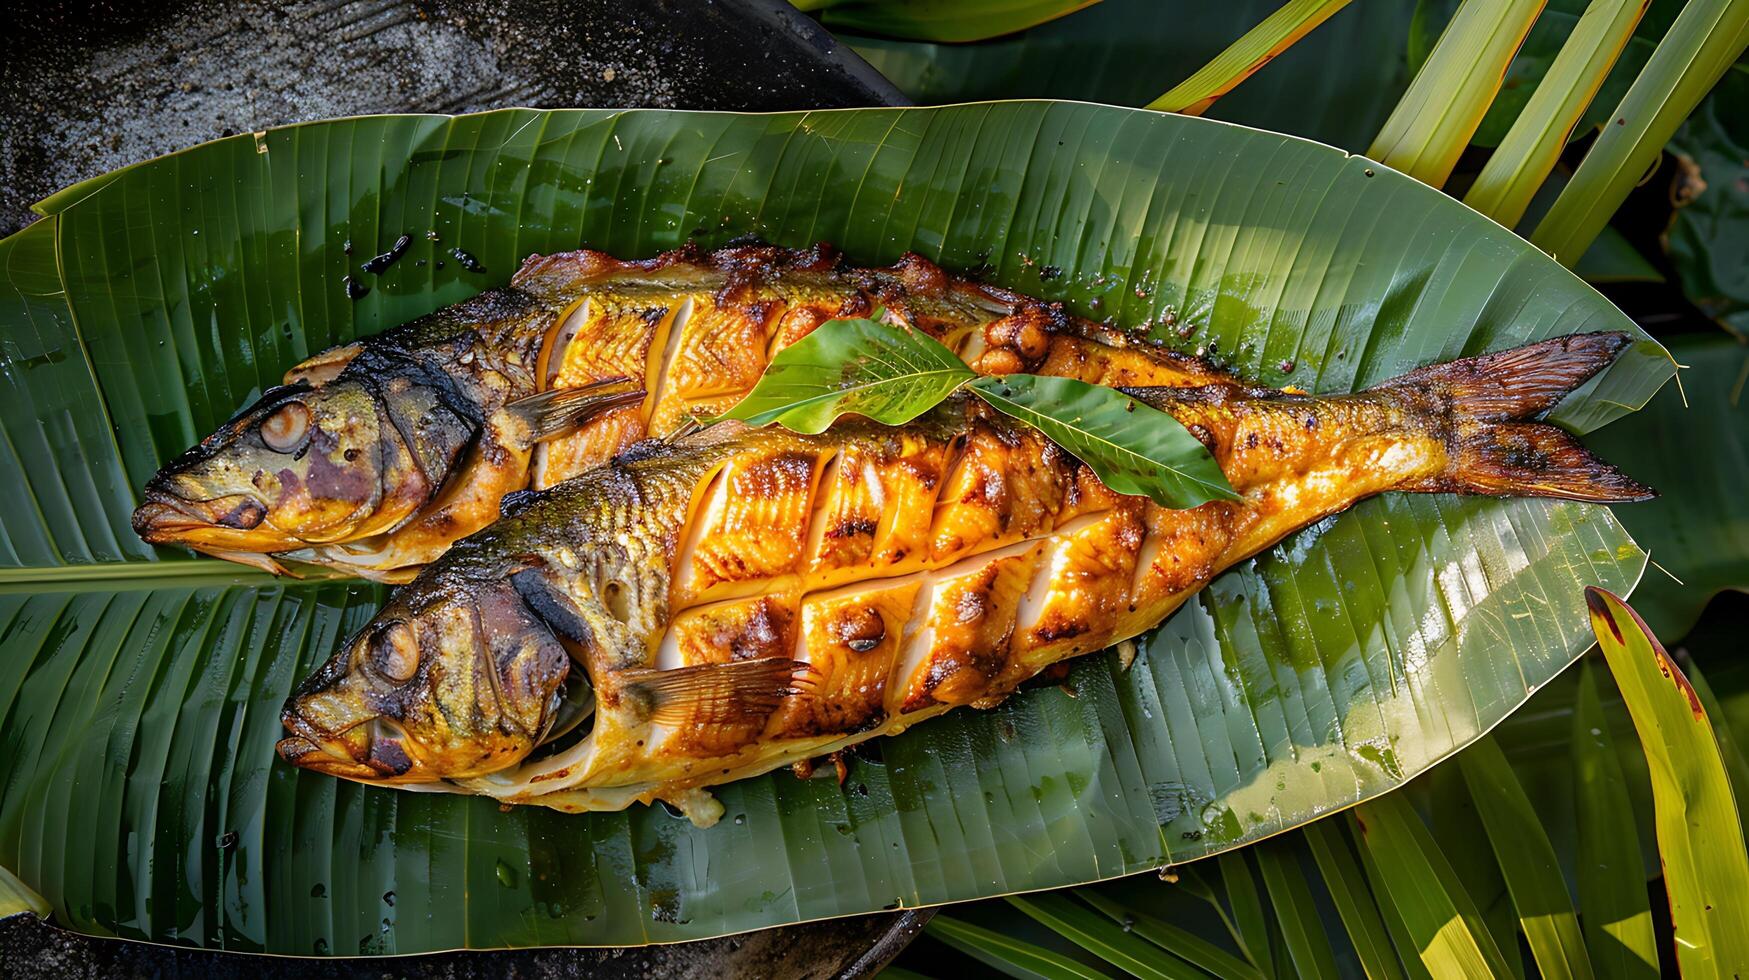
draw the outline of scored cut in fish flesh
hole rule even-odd
[[[724,422],[680,439],[642,441],[559,486],[514,498],[502,519],[432,563],[295,691],[284,709],[281,756],[300,766],[362,781],[467,793],[579,812],[666,799],[707,824],[721,809],[703,788],[829,753],[963,705],[990,707],[1046,667],[1134,636],[1156,625],[1219,572],[1369,495],[1390,491],[1528,495],[1608,502],[1644,499],[1651,493],[1536,416],[1612,361],[1629,337],[1587,333],[1418,370],[1358,394],[1317,397],[1230,384],[1125,389],[1131,397],[1171,414],[1208,447],[1240,498],[1176,510],[1110,491],[1081,463],[1038,433],[962,395],[901,428],[845,419],[817,437]]]

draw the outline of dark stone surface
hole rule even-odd
[[[78,180],[220,136],[310,119],[378,112],[460,112],[503,107],[651,106],[760,111],[900,103],[898,90],[813,22],[778,0],[304,0],[276,3],[259,0],[72,0],[58,4],[7,3],[0,38],[0,233],[10,233],[30,221],[29,204]]]
[[[0,204],[0,235],[32,221],[29,204],[68,184],[209,139],[296,121],[373,112],[460,112],[509,106],[661,106],[745,110],[771,110],[899,103],[899,92],[809,20],[778,0],[323,0],[281,3],[214,0],[77,0],[59,4],[6,3],[0,29]],[[0,922],[0,978],[355,978],[697,978],[867,976],[902,949],[929,914],[913,912],[832,921],[689,944],[619,950],[548,950],[466,953],[370,960],[317,960],[244,956],[79,937],[23,915]]]

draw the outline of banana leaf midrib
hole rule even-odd
[[[223,560],[203,557],[156,560],[122,560],[49,566],[0,567],[0,595],[26,593],[59,593],[73,591],[107,592],[120,588],[151,588],[178,584],[199,585],[226,584],[248,587],[293,586],[344,577],[337,575],[318,576],[313,579],[280,577]]]

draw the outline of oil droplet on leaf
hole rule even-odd
[[[451,248],[450,253],[461,266],[468,271],[482,274],[486,269],[473,254],[459,247]]]

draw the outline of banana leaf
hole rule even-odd
[[[725,819],[706,830],[661,807],[580,816],[345,783],[276,762],[277,711],[290,686],[368,616],[381,591],[351,581],[288,582],[140,544],[127,520],[143,479],[304,355],[502,283],[527,253],[588,245],[625,256],[750,234],[791,245],[831,239],[859,263],[891,262],[907,249],[1124,324],[1151,324],[1168,343],[1210,354],[1263,383],[1347,392],[1424,364],[1567,332],[1620,328],[1640,338],[1619,362],[1557,409],[1556,420],[1585,432],[1642,405],[1673,371],[1667,354],[1573,274],[1484,218],[1411,179],[1325,146],[1217,122],[1081,103],[1016,103],[759,115],[666,111],[506,110],[468,116],[380,116],[315,123],[228,138],[78,185],[42,203],[45,218],[0,244],[0,464],[10,504],[0,514],[0,862],[48,900],[59,922],[84,932],[217,948],[299,954],[404,953],[449,948],[674,941],[885,908],[924,905],[1110,878],[1219,853],[1387,791],[1491,728],[1589,644],[1581,585],[1630,590],[1645,558],[1608,509],[1563,502],[1387,495],[1317,524],[1228,573],[1150,637],[1128,671],[1109,653],[1082,659],[1063,686],[1024,691],[993,711],[950,714],[857,754],[844,783],[778,773],[724,787]],[[403,233],[418,243],[355,302],[341,280]]]

